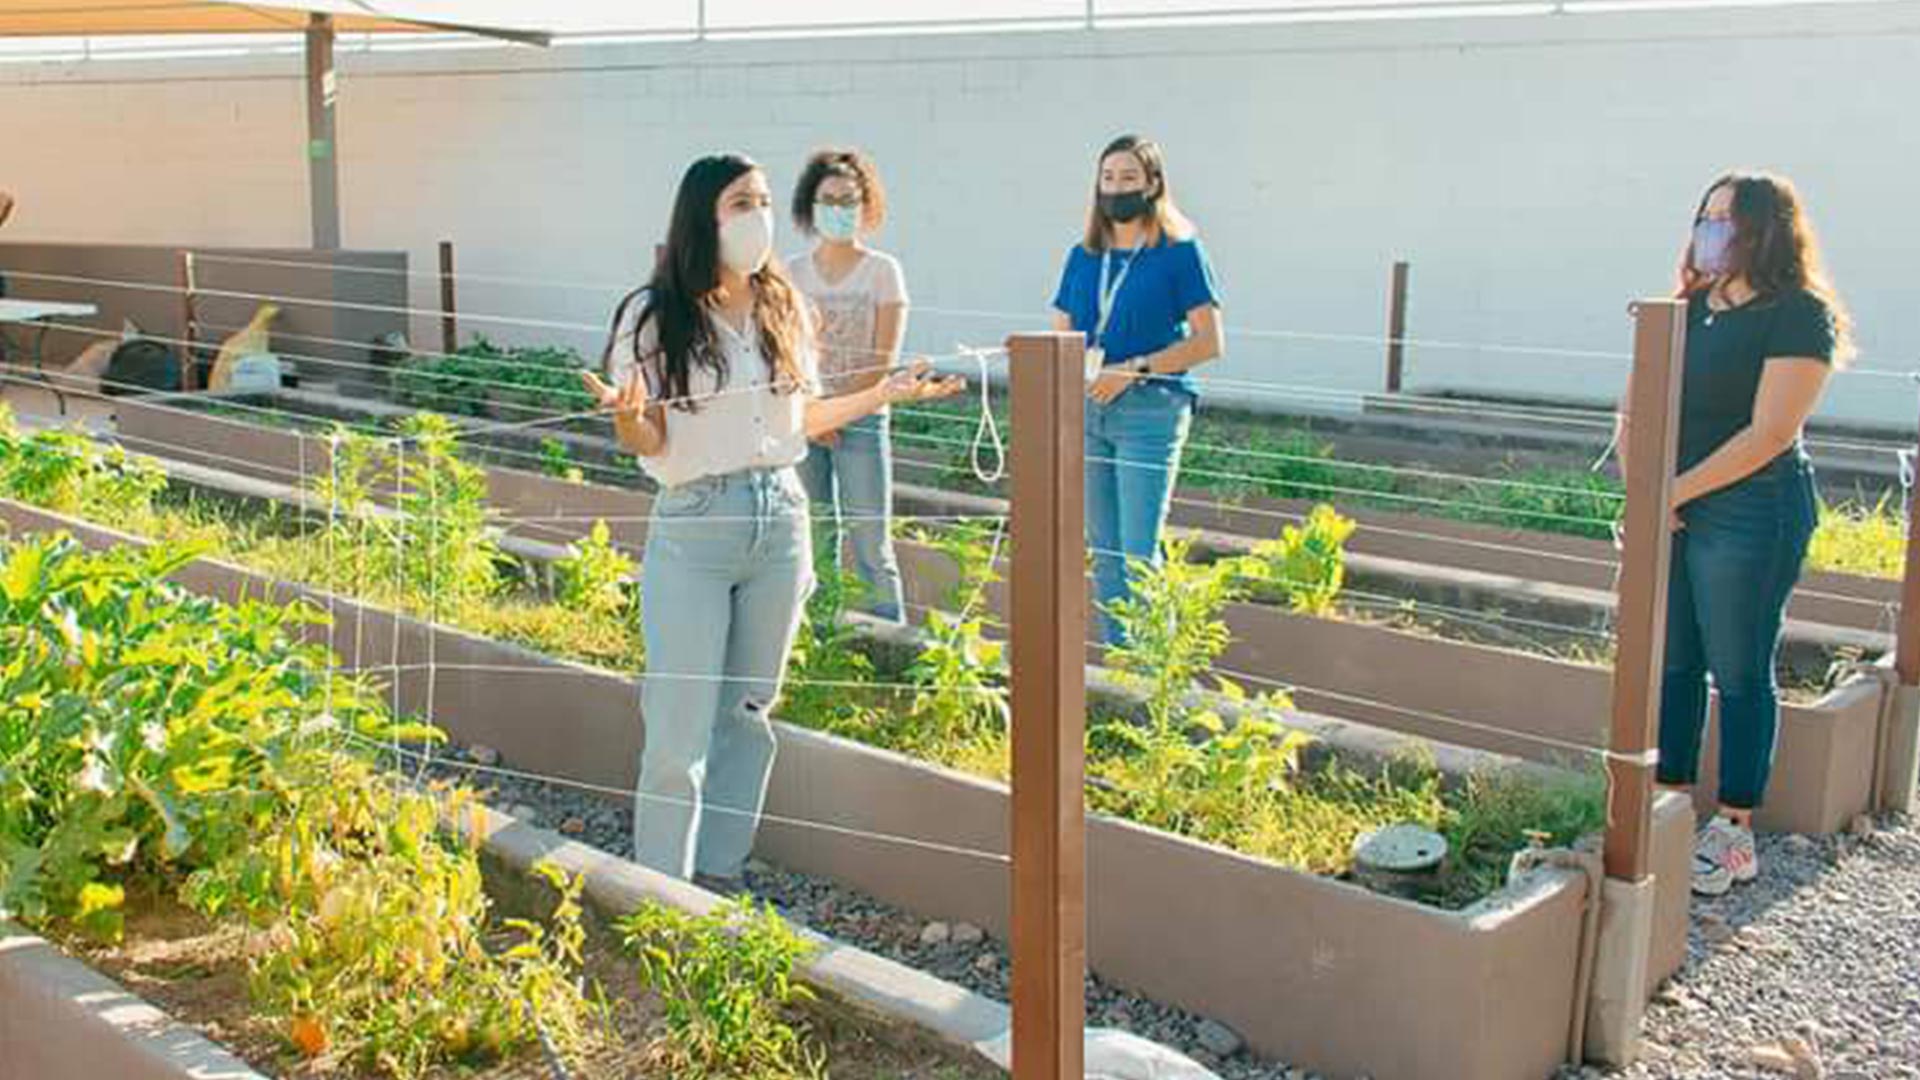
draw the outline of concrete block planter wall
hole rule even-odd
[[[1572,872],[1543,874],[1464,912],[1423,907],[1119,821],[1096,818],[1089,826],[1090,964],[1119,983],[1226,1022],[1259,1048],[1326,1072],[1431,1080],[1538,1080],[1564,1057],[1574,1002],[1585,878]],[[774,862],[837,880],[927,916],[968,921],[1004,934],[1008,919],[1007,792],[1004,787],[784,724],[760,850]],[[401,709],[424,708],[428,674],[404,666],[436,660],[433,716],[458,741],[487,743],[518,768],[620,789],[632,785],[642,731],[633,680],[280,583],[214,560],[199,560],[178,575],[185,586],[219,598],[308,596],[335,611],[336,626],[311,631],[351,656],[357,632],[365,665],[403,664],[397,684]],[[1664,978],[1684,959],[1686,904],[1684,871],[1664,881],[1654,968]],[[2,501],[0,515],[17,531],[67,530],[94,547],[139,541],[124,534]],[[1667,800],[1655,832],[1661,868],[1685,865],[1691,820],[1680,800]]]
[[[24,1080],[266,1080],[246,1063],[41,938],[0,919],[0,1078]]]

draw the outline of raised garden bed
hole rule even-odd
[[[1436,636],[1572,659],[1603,660],[1615,554],[1607,543],[1431,519],[1362,511],[1350,545],[1352,587],[1340,607],[1354,621],[1400,626]],[[409,410],[304,394],[235,398],[241,409],[205,397],[119,404],[119,436],[130,448],[291,485],[326,472],[329,446],[325,434],[306,430],[302,415],[343,422],[389,423]],[[509,450],[521,467],[488,466],[488,501],[505,519],[509,534],[558,545],[580,539],[598,519],[606,521],[613,541],[636,552],[644,539],[650,496],[626,483],[586,483],[527,470],[528,449]],[[1823,573],[1809,576],[1791,615],[1822,626],[1791,625],[1781,658],[1791,699],[1810,704],[1829,689],[1838,647],[1850,658],[1877,650],[1890,623],[1886,606],[1897,599],[1897,582]],[[1207,530],[1200,544],[1245,549],[1235,538],[1275,536],[1284,520],[1305,519],[1313,507],[1303,502],[1270,502],[1237,509],[1221,505],[1190,525]],[[903,487],[899,496],[903,514],[1004,514],[1004,504]],[[605,441],[569,434],[570,460],[594,455],[629,466],[632,458],[606,452]],[[484,436],[462,449],[485,460],[490,439],[532,444],[541,436],[519,431]],[[597,466],[597,479],[613,480],[612,466]],[[1545,545],[1510,556],[1520,543]],[[1432,541],[1407,536],[1425,528]],[[282,407],[298,414],[260,411]]]
[[[1295,493],[1343,502],[1343,495],[1379,508],[1466,515],[1469,520],[1499,521],[1545,532],[1580,527],[1558,516],[1582,516],[1599,505],[1592,496],[1618,488],[1591,470],[1611,441],[1612,407],[1569,410],[1563,402],[1505,402],[1469,395],[1437,408],[1433,397],[1376,396],[1362,410],[1246,409],[1205,401],[1196,416],[1187,461],[1195,497],[1251,487],[1239,476],[1284,489],[1330,489]],[[1897,452],[1912,442],[1912,432],[1815,422],[1809,433],[1823,495],[1832,501],[1870,504],[1900,492]],[[901,445],[914,457],[944,468],[947,477],[982,491],[964,462],[976,408],[968,401],[915,406],[896,429],[906,436]],[[1470,506],[1442,507],[1428,500],[1458,489],[1417,473],[1536,481],[1565,489],[1546,499],[1543,493],[1469,497]]]
[[[1605,668],[1537,657],[1511,650],[1445,640],[1384,626],[1300,615],[1265,605],[1235,604],[1225,614],[1233,639],[1220,661],[1222,672],[1296,687],[1292,696],[1300,707],[1426,738],[1551,763],[1565,763],[1604,748],[1611,699],[1610,672]],[[1859,673],[1810,704],[1784,703],[1774,784],[1759,819],[1762,828],[1817,834],[1835,832],[1870,807],[1883,688],[1879,678]],[[949,587],[955,570],[941,552],[902,544],[900,552],[910,603],[931,603]],[[1703,795],[1710,795],[1717,770],[1717,703],[1703,758]],[[1005,591],[997,587],[989,591],[995,610],[1005,611]]]
[[[369,1077],[524,1076],[539,1056],[597,1075],[811,1075],[810,1059],[849,1076],[978,1078],[999,1074],[967,1048],[1005,1018],[992,1004],[794,931],[767,913],[710,909],[714,898],[647,873],[623,874],[590,853],[529,838],[453,789],[417,787],[377,766],[377,747],[432,734],[395,719],[327,650],[300,641],[308,612],[250,599],[228,604],[160,580],[187,566],[187,556],[135,542],[80,548],[70,534],[16,539],[0,548],[0,632],[10,648],[4,718],[4,902],[78,954],[274,1075]],[[27,1065],[35,1078],[256,1075],[141,1001],[8,924],[0,925],[0,1014],[9,1070]],[[809,1005],[789,976],[809,973],[858,1005],[883,1007],[898,995],[927,1014],[950,1044],[831,999]],[[614,920],[609,930],[578,903],[588,889]],[[42,1023],[14,1054],[15,1022]]]
[[[1438,638],[1384,625],[1314,618],[1259,604],[1236,604],[1227,615],[1234,639],[1220,666],[1232,673],[1261,682],[1301,686],[1294,698],[1304,708],[1451,743],[1555,763],[1603,747],[1610,691],[1606,669]],[[1832,833],[1869,808],[1878,753],[1883,682],[1859,673],[1822,694],[1805,695],[1784,705],[1775,784],[1761,818],[1762,827],[1806,833]],[[325,439],[226,418],[203,418],[178,409],[127,402],[120,419],[130,445],[189,457],[200,449],[234,469],[236,459],[257,463],[261,476],[283,483],[323,471],[312,461],[326,454]],[[610,518],[617,537],[636,548],[643,540],[649,495],[629,489],[586,484],[500,468],[486,469],[489,501],[516,524],[536,526],[542,539],[575,538],[590,529],[594,516]],[[930,547],[905,541],[898,545],[911,605],[936,606],[955,580],[949,558]],[[1716,767],[1717,722],[1710,724],[1701,796],[1709,799]],[[1862,592],[1898,584],[1828,574],[1820,584]],[[1567,537],[1545,538],[1567,548],[1589,542]],[[1351,541],[1357,548],[1371,532],[1363,523]],[[998,611],[1005,597],[998,587],[989,590]],[[1432,523],[1459,531],[1477,527]]]
[[[1323,1070],[1413,1077],[1535,1080],[1564,1057],[1573,1006],[1584,878],[1574,873],[1538,876],[1464,911],[1444,911],[1376,895],[1357,887],[1098,817],[1089,832],[1092,913],[1090,963],[1119,981],[1236,1026],[1254,1046]],[[494,746],[515,767],[615,788],[630,787],[641,739],[632,683],[627,678],[291,586],[204,558],[181,569],[181,583],[213,596],[311,597],[336,611],[336,626],[311,632],[349,654],[353,635],[396,646],[400,665],[422,665],[431,652],[442,670],[436,687],[420,670],[403,670],[395,688],[401,711],[423,710],[431,687],[435,720],[457,740]],[[1004,851],[1008,801],[1004,787],[784,724],[769,814],[926,841],[960,850]],[[1005,927],[1006,865],[972,856],[769,822],[760,849],[773,861],[829,876],[929,915]],[[133,537],[15,504],[0,507],[15,530],[66,529],[93,546],[138,543]],[[1667,800],[1657,833],[1663,868],[1685,860],[1690,818],[1676,800]],[[1662,927],[1685,926],[1685,875],[1675,874],[1663,898]],[[1179,964],[1166,962],[1164,927],[1183,926]],[[1681,958],[1656,950],[1656,977],[1669,973]]]
[[[120,986],[138,987],[143,999],[176,1023],[174,1039],[195,1044],[178,1026],[215,1034],[231,1051],[204,1045],[196,1056],[182,1055],[152,1075],[185,1080],[223,1058],[235,1080],[256,1075],[242,1061],[265,1076],[336,1077],[346,1080],[376,1080],[389,1074],[346,1061],[308,1061],[288,1048],[286,1036],[256,1016],[246,986],[251,937],[241,929],[206,919],[166,897],[147,897],[128,913],[126,939],[110,946],[71,937],[62,948],[99,974],[88,981],[93,992],[127,994]],[[972,1050],[829,995],[795,1008],[796,1023],[836,1076],[859,1080],[990,1080],[1006,1075]],[[583,975],[607,990],[609,1041],[572,1064],[572,1076],[613,1078],[673,1074],[676,1066],[659,996],[639,986],[636,960],[623,949],[611,917],[591,909],[583,914]],[[486,890],[498,918],[540,920],[554,909],[553,890],[495,855],[485,859]],[[496,1080],[526,1077],[535,1065],[523,1056],[485,1066],[437,1069],[430,1076]],[[35,1080],[93,1080],[106,1076],[136,1078],[139,1072],[97,1070],[70,1055],[46,1064]],[[117,1053],[133,1040],[121,1033],[105,1045]],[[53,1031],[70,1036],[80,1032],[56,1025]],[[43,985],[44,974],[36,973],[32,985]]]

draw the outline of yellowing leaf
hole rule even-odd
[[[171,775],[176,786],[183,795],[194,796],[216,791],[230,786],[233,776],[233,759],[229,756],[205,758],[191,764],[175,768]]]
[[[81,888],[78,898],[78,917],[84,919],[99,913],[117,909],[124,903],[124,889],[119,886],[97,882],[91,882]]]
[[[42,579],[46,553],[45,547],[33,545],[16,547],[0,573],[0,590],[11,603],[21,603],[33,592]]]

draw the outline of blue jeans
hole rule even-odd
[[[904,616],[904,597],[901,577],[891,537],[892,473],[889,418],[884,414],[864,418],[841,429],[837,443],[831,447],[814,444],[798,470],[818,517],[831,521],[826,537],[836,570],[841,564],[843,545],[851,548],[855,572],[868,589],[867,608],[877,617],[897,622]]]
[[[1679,511],[1685,527],[1673,535],[1659,738],[1658,778],[1663,784],[1688,785],[1695,783],[1708,702],[1707,676],[1720,696],[1720,802],[1736,809],[1754,809],[1763,800],[1773,764],[1779,713],[1775,663],[1786,608],[1816,523],[1817,505],[1811,466],[1798,450],[1788,452],[1744,480],[1691,502]]]
[[[1089,401],[1085,427],[1087,535],[1093,551],[1095,597],[1099,605],[1098,628],[1103,644],[1118,645],[1124,637],[1119,624],[1106,613],[1107,605],[1130,596],[1128,563],[1137,559],[1158,566],[1161,555],[1159,542],[1168,514],[1182,450],[1191,422],[1194,399],[1189,393],[1155,382],[1139,383],[1106,406]]]
[[[691,482],[659,493],[653,507],[643,564],[642,592],[647,671],[640,698],[646,729],[635,805],[634,846],[637,862],[682,878],[701,873],[735,877],[751,851],[776,750],[770,716],[812,579],[810,529],[805,495],[792,469],[746,471]]]

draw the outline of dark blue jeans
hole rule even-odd
[[[1729,807],[1752,810],[1763,801],[1773,762],[1779,714],[1775,662],[1786,608],[1816,523],[1817,506],[1811,465],[1799,450],[1788,452],[1744,480],[1691,502],[1679,511],[1685,527],[1673,535],[1659,741],[1658,779],[1665,784],[1691,785],[1696,779],[1708,701],[1707,676],[1720,696],[1720,802]]]

